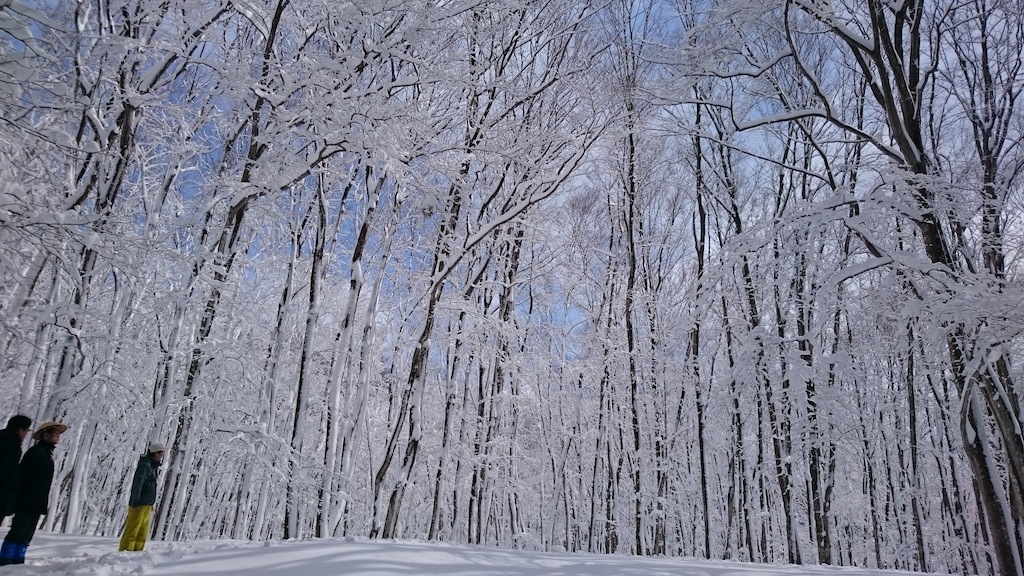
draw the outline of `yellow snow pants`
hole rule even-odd
[[[142,551],[145,545],[149,529],[152,508],[151,504],[142,506],[129,507],[127,518],[123,534],[120,540],[119,551]]]

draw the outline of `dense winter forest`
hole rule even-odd
[[[1024,85],[1024,0],[78,0],[0,1],[0,413],[66,421],[45,529],[107,536],[120,530],[134,463],[149,439],[169,445],[154,520],[155,537],[168,539],[337,537],[412,538],[519,548],[1023,575],[1024,571],[1024,374],[1017,359],[1024,353],[1024,119],[1016,101]]]

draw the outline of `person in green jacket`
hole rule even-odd
[[[124,531],[120,540],[119,551],[142,551],[147,539],[153,505],[156,499],[158,471],[164,457],[165,449],[163,444],[155,442],[150,444],[146,455],[140,457],[133,479],[129,501],[129,506]]]

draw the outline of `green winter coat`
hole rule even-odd
[[[157,474],[161,463],[148,455],[140,457],[138,465],[134,475],[129,502],[129,506],[136,506],[153,505],[156,499],[157,483]]]

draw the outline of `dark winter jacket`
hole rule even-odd
[[[138,465],[134,475],[129,502],[129,506],[136,506],[153,505],[156,499],[157,483],[157,474],[159,470],[160,462],[154,459],[149,455],[140,457]]]
[[[55,445],[44,441],[40,441],[26,451],[20,465],[18,489],[14,509],[15,513],[40,514],[46,514],[47,510],[49,493],[54,471],[54,463],[52,455]]]
[[[0,518],[12,514],[14,510],[14,505],[19,478],[19,464],[22,454],[22,440],[17,429],[0,429]]]

